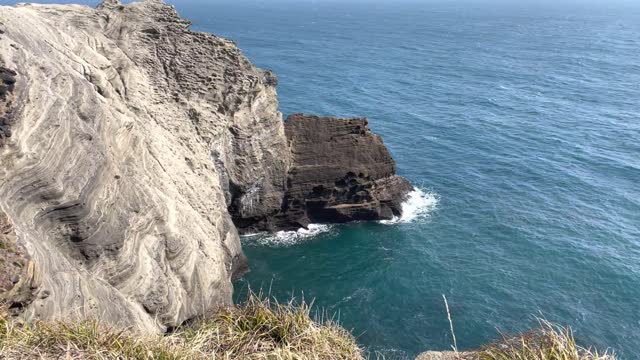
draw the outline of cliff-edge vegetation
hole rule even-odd
[[[251,293],[242,305],[221,308],[205,317],[193,321],[163,336],[151,336],[139,335],[129,330],[107,327],[98,320],[23,323],[12,318],[6,310],[0,311],[0,359],[41,359],[144,360],[159,359],[163,360],[246,359],[302,360],[311,359],[346,359],[361,360],[367,359],[385,360],[384,354],[368,354],[358,345],[354,336],[331,319],[318,319],[312,311],[312,306],[302,302],[278,303],[263,296]],[[538,328],[518,336],[507,336],[474,352],[430,352],[419,356],[418,360],[616,360],[615,356],[580,347],[576,342],[571,329],[553,325],[542,320]]]
[[[271,301],[262,296],[251,294],[241,306],[221,308],[202,319],[194,321],[164,336],[142,336],[126,330],[106,327],[97,320],[88,320],[76,322],[39,322],[24,324],[9,318],[7,311],[2,311],[0,318],[0,359],[66,359],[70,360],[89,359],[97,360],[116,359],[149,360],[153,359],[170,360],[187,359],[191,360],[210,359],[364,359],[362,350],[349,332],[331,320],[313,321],[311,314],[311,307],[303,302],[299,304],[292,302],[282,304]]]

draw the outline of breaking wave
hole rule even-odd
[[[259,245],[276,247],[277,246],[291,246],[317,236],[324,233],[327,233],[333,230],[334,226],[332,225],[316,224],[310,224],[307,229],[301,228],[295,231],[279,231],[273,234],[256,234],[243,236],[243,240]]]
[[[337,225],[317,224],[310,224],[307,229],[301,228],[295,231],[279,231],[273,234],[261,233],[242,236],[243,242],[257,245],[275,247],[286,247],[291,246],[330,232],[335,231]],[[408,198],[402,205],[402,215],[389,220],[383,220],[379,222],[383,224],[390,225],[418,221],[427,217],[436,207],[439,200],[436,194],[417,188],[408,194]]]
[[[408,223],[424,219],[429,216],[431,212],[435,209],[439,201],[438,196],[434,193],[417,188],[408,194],[408,198],[402,205],[402,215],[389,220],[382,220],[380,223],[389,225],[401,223]]]

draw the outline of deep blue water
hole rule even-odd
[[[448,349],[452,343],[442,296],[448,297],[459,348],[472,348],[498,337],[496,329],[513,333],[533,326],[537,315],[573,327],[580,342],[614,349],[625,359],[640,359],[640,6],[631,2],[504,2],[443,0],[406,2],[334,1],[176,1],[179,12],[194,22],[193,28],[233,38],[255,64],[278,73],[281,111],[369,117],[371,127],[383,137],[397,161],[398,171],[427,193],[425,200],[431,205],[412,221],[393,224],[358,224],[336,227],[318,236],[253,238],[243,240],[253,271],[236,285],[269,288],[282,301],[302,294],[333,314],[370,349],[409,357],[427,349]]]

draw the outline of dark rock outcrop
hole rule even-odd
[[[37,281],[34,277],[34,272],[33,263],[24,248],[16,242],[16,235],[11,222],[8,217],[4,212],[0,211],[0,303],[7,304],[11,313],[19,313],[22,309],[33,301],[37,287]]]
[[[395,163],[381,138],[369,130],[367,118],[342,119],[300,114],[295,114],[288,117],[285,123],[285,130],[291,151],[291,164],[288,172],[285,195],[280,212],[263,218],[251,219],[236,218],[235,222],[241,231],[250,232],[265,230],[294,230],[312,223],[338,223],[389,219],[400,215],[402,202],[413,188],[407,180],[396,175]]]
[[[0,66],[0,149],[5,144],[6,139],[11,137],[12,133],[10,127],[13,98],[12,94],[15,86],[17,73],[10,69]]]

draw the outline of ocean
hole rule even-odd
[[[242,238],[252,271],[235,284],[240,302],[247,286],[265,291],[281,301],[303,296],[354,333],[360,344],[389,358],[408,359],[425,350],[448,350],[453,343],[443,297],[447,297],[459,349],[471,349],[499,337],[499,333],[518,333],[536,325],[537,317],[572,327],[579,342],[615,350],[622,359],[640,359],[640,3],[601,1],[542,1],[438,0],[425,1],[309,0],[228,0],[218,1],[170,0],[183,16],[193,21],[193,30],[211,32],[234,40],[255,65],[278,73],[280,108],[284,114],[300,112],[324,115],[369,117],[372,129],[383,137],[396,160],[399,174],[410,179],[417,189],[405,206],[405,216],[390,222],[314,227],[304,231]]]

